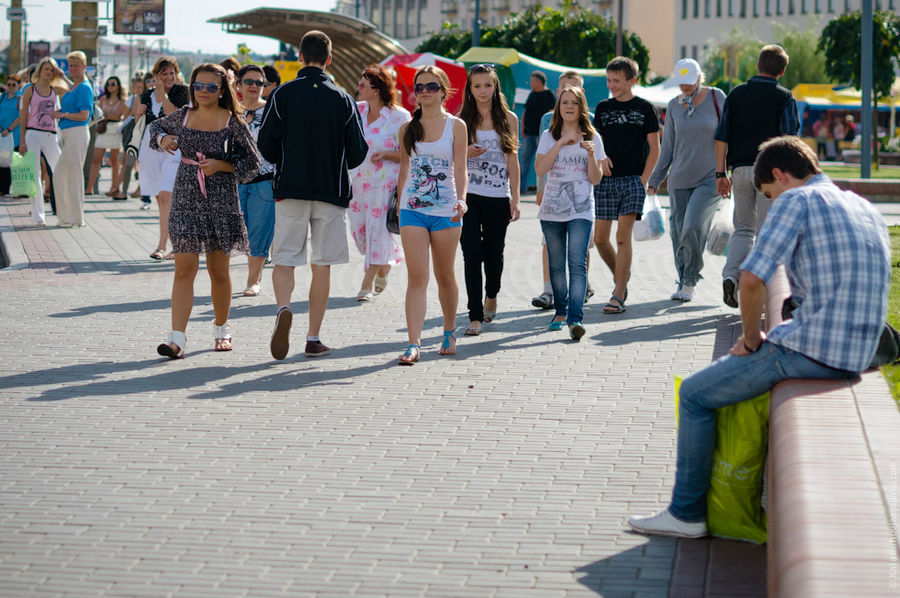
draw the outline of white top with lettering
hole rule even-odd
[[[422,214],[440,217],[449,217],[454,215],[454,207],[457,201],[453,162],[453,118],[447,115],[443,132],[438,141],[430,142],[418,141],[411,153],[409,171],[400,202],[401,209],[412,210]]]
[[[509,175],[507,165],[507,155],[503,152],[500,137],[496,130],[476,130],[476,140],[478,145],[487,150],[481,156],[467,159],[468,175],[468,192],[482,196],[496,198],[506,198],[510,197]]]
[[[545,221],[566,222],[576,219],[594,220],[593,187],[588,179],[587,152],[578,144],[571,144],[561,148],[549,172],[542,202],[539,211],[538,218]],[[548,129],[542,133],[536,154],[547,154],[556,142]],[[594,154],[598,162],[606,158],[603,144],[599,135],[595,133],[593,140],[595,146]]]

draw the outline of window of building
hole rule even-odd
[[[693,17],[695,18],[699,18],[699,0],[694,0],[693,3]]]
[[[747,14],[747,0],[741,0],[740,3],[740,18],[746,18]]]
[[[682,45],[681,48],[681,57],[682,59],[687,57],[687,47],[684,45]]]
[[[846,13],[851,12],[850,1],[851,0],[844,0],[844,12]]]
[[[766,16],[770,16],[772,15],[771,8],[771,0],[766,0],[765,3],[765,12]]]
[[[821,13],[820,0],[815,0],[814,5],[814,10],[815,14],[819,14]]]
[[[760,15],[759,8],[759,0],[753,0],[753,17],[757,19]]]
[[[734,0],[728,0],[728,14],[729,18],[734,16],[733,3]]]
[[[720,18],[722,17],[722,0],[717,0],[717,5],[716,16]]]
[[[688,11],[688,0],[682,0],[682,19],[687,19]]]
[[[711,0],[704,0],[704,17],[706,18],[710,18],[711,16]]]
[[[697,45],[693,45],[692,48],[692,55],[691,57],[696,60],[698,57],[698,47]]]
[[[807,0],[800,0],[801,8],[801,14],[806,14],[808,13],[807,4]]]
[[[796,13],[795,6],[795,0],[788,0],[788,12],[787,14],[791,15]]]

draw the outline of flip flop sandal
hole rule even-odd
[[[253,296],[258,296],[260,293],[260,284],[255,284],[250,286],[249,286],[243,291],[243,295],[248,297]]]
[[[439,354],[445,356],[454,355],[456,354],[455,343],[455,331],[453,330],[445,330],[443,334],[443,338]],[[451,340],[454,341],[453,347],[451,345]]]
[[[484,321],[485,323],[489,323],[493,321],[496,317],[497,312],[494,310],[484,310]]]
[[[603,312],[607,314],[617,314],[626,311],[624,300],[618,296],[612,295],[609,301],[603,308]],[[619,302],[617,304],[613,303],[613,301]]]
[[[400,365],[406,365],[410,366],[419,361],[420,357],[420,346],[415,344],[409,344],[403,354],[401,354],[398,360]]]
[[[483,328],[473,326],[474,322],[473,321],[465,331],[463,335],[470,336],[477,336],[481,334]]]
[[[158,249],[157,249],[150,254],[150,258],[160,261],[165,259],[165,255],[163,251]]]
[[[375,296],[371,291],[360,290],[356,298],[360,302],[369,302],[373,300]]]
[[[374,280],[374,286],[375,294],[381,294],[385,289],[388,283],[388,279],[387,276],[382,277],[377,275]]]

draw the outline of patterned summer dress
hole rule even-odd
[[[224,129],[217,131],[201,131],[184,126],[188,110],[186,106],[161,119],[154,121],[149,128],[151,149],[160,151],[157,141],[159,134],[176,135],[183,159],[198,160],[198,152],[210,159],[225,159],[226,146],[233,143],[233,173],[219,172],[205,179],[206,197],[201,191],[198,175],[198,166],[182,162],[178,169],[172,195],[172,205],[169,221],[169,232],[175,253],[204,253],[213,251],[247,253],[249,249],[247,233],[240,209],[237,184],[251,182],[258,173],[260,159],[257,148],[246,125],[239,119],[231,117]]]

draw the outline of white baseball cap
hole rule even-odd
[[[678,61],[674,66],[673,75],[674,82],[678,85],[692,85],[696,84],[702,72],[701,66],[696,60],[689,58],[685,58]]]

